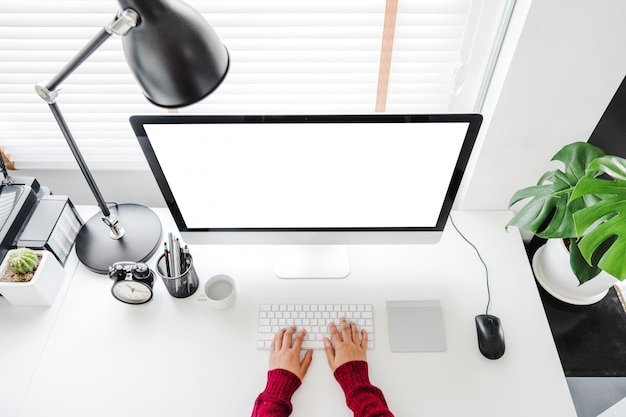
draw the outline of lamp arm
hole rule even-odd
[[[55,101],[49,104],[49,107],[71,150],[93,194],[96,199],[97,203],[105,217],[111,216],[107,205],[102,196],[90,171],[85,161],[61,112]]]
[[[119,13],[113,21],[99,31],[96,36],[81,49],[71,61],[67,63],[57,75],[50,82],[44,81],[34,87],[37,93],[47,103],[73,154],[76,161],[96,200],[98,205],[104,216],[102,220],[110,229],[112,238],[119,239],[124,235],[124,230],[118,223],[117,217],[111,213],[90,171],[56,102],[58,95],[58,86],[70,75],[113,34],[124,35],[138,24],[139,16],[135,11],[129,9]]]
[[[51,81],[47,82],[46,89],[51,91],[56,90],[59,85],[70,75],[94,52],[112,35],[103,27],[94,38],[88,43],[75,55],[73,59],[66,64],[55,76]]]
[[[112,21],[100,30],[95,37],[91,40],[75,55],[71,61],[67,63],[51,81],[45,81],[37,85],[35,88],[40,97],[48,103],[54,102],[59,93],[56,90],[61,83],[70,75],[113,34],[123,36],[138,24],[140,19],[138,14],[133,9],[128,9],[118,13],[113,21]]]

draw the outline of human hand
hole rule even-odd
[[[341,330],[341,334],[334,323],[329,324],[329,328],[331,339],[324,337],[325,350],[329,366],[333,372],[342,365],[348,362],[357,360],[366,361],[366,351],[368,339],[368,334],[364,329],[360,330],[361,338],[359,342],[359,331],[357,325],[353,321],[349,323],[343,318],[340,322]]]
[[[283,329],[278,332],[272,341],[270,349],[269,369],[283,369],[291,372],[297,376],[302,381],[307,371],[312,360],[313,349],[308,349],[301,361],[300,354],[302,344],[306,331],[303,329],[298,333],[292,345],[292,337],[297,328],[293,326],[288,329]]]

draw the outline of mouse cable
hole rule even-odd
[[[462,238],[466,242],[474,249],[485,270],[485,276],[487,292],[488,300],[487,298],[487,303],[485,311],[485,314],[488,314],[490,304],[491,300],[491,295],[489,281],[489,270],[486,263],[477,247],[462,233],[456,225],[453,218],[451,213],[449,217],[451,222],[451,223],[456,231]]]

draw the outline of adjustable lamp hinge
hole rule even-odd
[[[112,213],[107,216],[102,217],[103,222],[110,228],[110,238],[117,240],[123,237],[126,231],[118,224],[118,217]]]
[[[58,90],[51,90],[47,89],[48,81],[43,81],[36,85],[35,86],[35,90],[37,93],[46,103],[51,104],[55,103],[58,96]]]
[[[139,14],[131,9],[127,9],[119,12],[114,20],[104,27],[108,33],[113,34],[120,36],[124,36],[132,29],[138,25],[139,19]]]

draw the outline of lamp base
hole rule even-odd
[[[117,215],[125,232],[124,236],[117,240],[110,237],[110,229],[102,220],[102,213],[98,213],[89,219],[81,228],[76,239],[76,252],[79,259],[87,268],[97,273],[106,274],[109,267],[116,262],[124,261],[145,262],[155,253],[161,242],[162,234],[162,229],[160,221],[157,215],[147,207],[135,204],[121,204],[110,207],[111,213]]]

